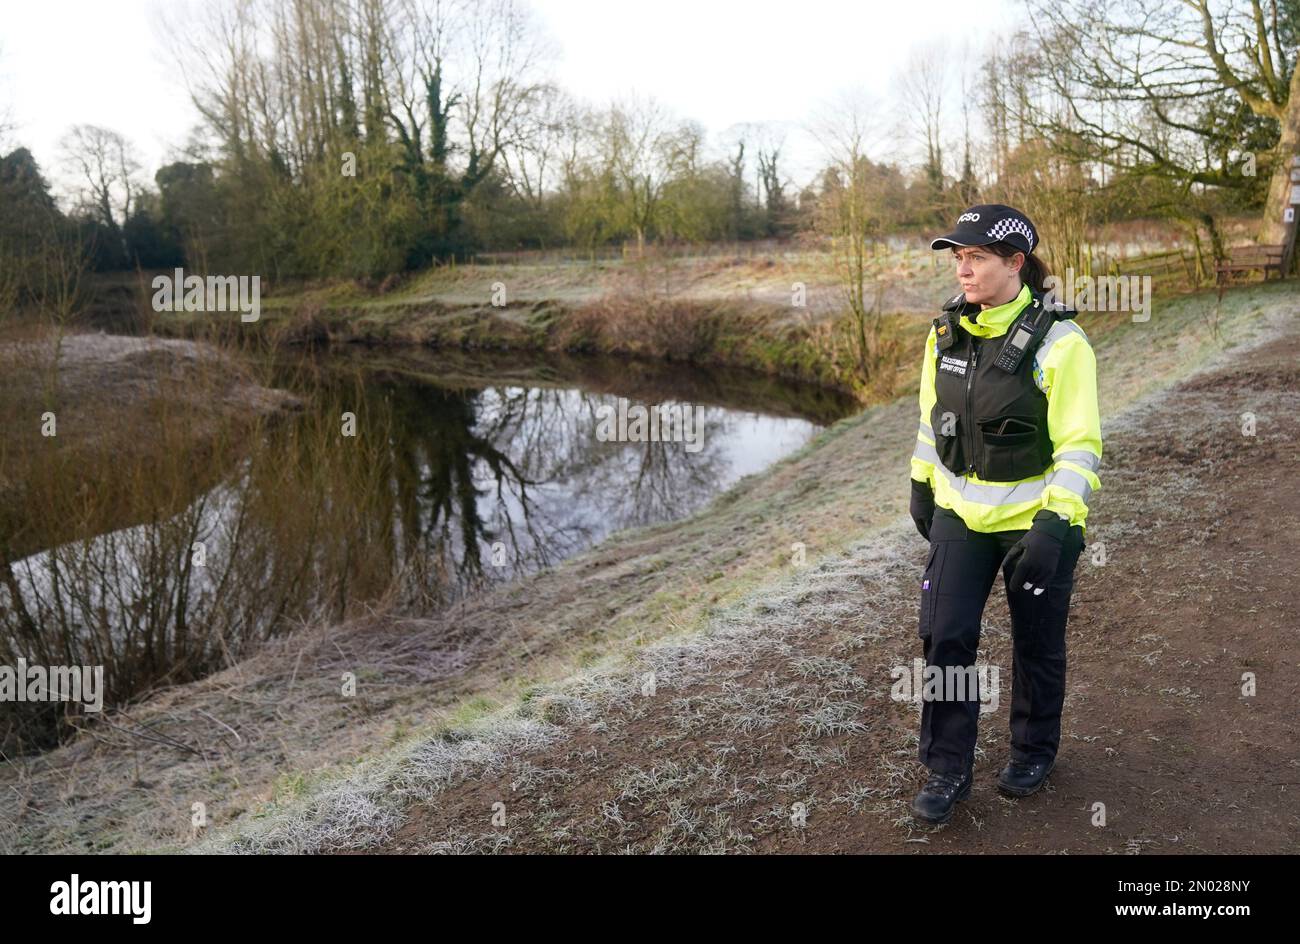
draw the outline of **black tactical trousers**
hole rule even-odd
[[[966,668],[975,664],[983,611],[999,567],[1003,572],[1013,631],[1012,697],[1010,709],[1011,759],[1029,762],[1052,761],[1058,749],[1066,670],[1066,625],[1076,563],[1085,544],[1081,526],[1072,527],[1064,540],[1057,572],[1043,594],[1009,586],[1012,567],[1001,565],[1011,549],[1026,532],[1021,530],[986,533],[971,530],[955,512],[936,507],[930,533],[930,553],[922,582],[920,628],[926,666]],[[955,700],[951,689],[944,692],[941,700],[924,700],[918,758],[930,771],[962,776],[973,764],[980,704],[977,686],[970,686]],[[1005,669],[999,666],[999,704],[1005,704]]]

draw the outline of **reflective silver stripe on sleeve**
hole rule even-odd
[[[1078,494],[1086,503],[1092,492],[1092,487],[1086,478],[1079,473],[1069,469],[1058,469],[1049,476],[1049,484],[1058,485]]]
[[[932,464],[936,465],[936,467],[942,467],[935,445],[923,441],[918,439],[914,450],[913,457]]]
[[[922,420],[919,424],[918,435],[923,434],[933,440],[934,440],[934,433],[930,424]]]
[[[1035,360],[1040,365],[1045,364],[1051,349],[1057,342],[1073,333],[1078,334],[1086,340],[1086,334],[1070,320],[1056,322],[1048,331],[1035,354]]]
[[[1053,459],[1073,462],[1095,473],[1100,466],[1100,457],[1093,453],[1085,450],[1071,450],[1054,454]]]

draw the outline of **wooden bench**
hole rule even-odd
[[[1216,280],[1220,300],[1227,284],[1235,273],[1255,271],[1262,271],[1266,281],[1270,272],[1276,272],[1281,278],[1284,252],[1284,245],[1252,244],[1228,249],[1228,255],[1224,258],[1216,261]]]

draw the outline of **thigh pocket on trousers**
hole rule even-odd
[[[969,529],[962,518],[952,510],[941,506],[936,509],[930,531],[930,550],[922,580],[919,634],[923,639],[930,636],[937,604],[937,596],[944,573],[945,561],[954,542],[963,542],[968,539]]]
[[[919,629],[919,636],[923,639],[930,637],[940,574],[945,553],[946,541],[932,540],[926,566],[922,578]]]

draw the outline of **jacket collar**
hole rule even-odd
[[[959,321],[960,326],[972,335],[983,338],[1000,336],[1006,332],[1009,327],[1033,298],[1032,292],[1027,284],[1023,284],[1019,294],[1011,301],[996,307],[980,310],[978,305],[965,303],[964,295],[952,300],[958,302],[956,309],[962,312]],[[971,320],[971,316],[977,316],[979,320]]]

